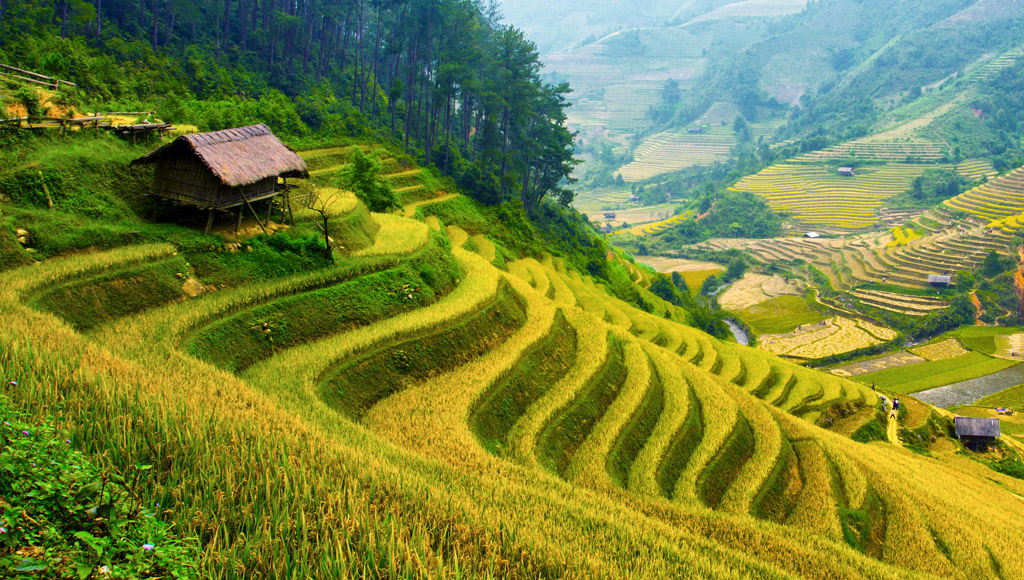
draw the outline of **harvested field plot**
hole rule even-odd
[[[707,278],[725,271],[720,265],[708,262],[702,262],[682,259],[652,256],[636,257],[638,262],[645,264],[653,268],[658,272],[669,274],[679,272],[683,277],[692,294],[698,292]]]
[[[1024,332],[1010,335],[995,337],[996,350],[994,356],[1011,360],[1020,360],[1024,359]]]
[[[718,302],[724,308],[730,310],[741,310],[755,306],[778,296],[786,295],[795,296],[802,296],[807,286],[801,281],[789,281],[780,276],[771,276],[760,274],[748,273],[719,296]]]
[[[853,377],[884,370],[912,365],[927,362],[924,358],[905,351],[902,351],[897,353],[853,363],[834,368],[831,372],[838,376],[849,377]]]
[[[951,338],[937,343],[910,349],[910,351],[929,361],[933,361],[949,359],[967,354],[969,351],[962,346],[957,338]]]
[[[860,320],[836,316],[817,324],[802,326],[792,333],[780,335],[766,335],[761,337],[760,347],[772,353],[810,360],[819,359],[877,345],[893,339],[897,335],[894,331]]]
[[[994,406],[1009,406],[1002,403],[1012,400],[1017,401],[1016,397],[1012,395],[1006,399],[999,397],[998,393],[1024,383],[1024,365],[1016,365],[1000,371],[921,392],[916,393],[915,397],[927,403],[943,408],[948,408],[959,405],[972,404],[983,401]]]

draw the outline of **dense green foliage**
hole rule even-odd
[[[199,578],[195,565],[198,551],[195,539],[182,539],[161,516],[160,507],[139,494],[152,466],[138,464],[126,472],[100,466],[86,458],[66,435],[55,427],[53,416],[45,423],[33,424],[10,409],[4,397],[0,396],[0,500],[0,573],[6,577],[27,576],[54,578],[110,577],[115,578]]]
[[[58,6],[41,0],[6,0],[0,6],[0,63],[16,65],[77,83],[78,88],[59,93],[57,100],[101,110],[154,110],[167,121],[196,125],[202,131],[263,121],[280,134],[312,143],[357,134],[400,141],[408,153],[474,185],[466,191],[489,204],[518,197],[529,211],[549,194],[566,204],[573,195],[562,187],[572,168],[572,134],[564,127],[567,86],[554,87],[540,82],[537,49],[518,29],[504,24],[482,4],[463,0],[383,2],[356,0],[327,5],[309,0],[284,4],[269,0],[182,3],[115,0],[96,4],[73,0]]]
[[[887,204],[895,206],[930,207],[956,196],[971,188],[973,184],[953,171],[937,169],[928,169],[920,176],[915,178],[910,188],[905,192],[889,200]]]
[[[382,165],[379,160],[366,154],[359,148],[354,148],[350,162],[337,173],[336,184],[338,188],[354,192],[359,199],[372,211],[380,213],[388,211],[400,205],[396,194],[381,175]]]
[[[700,242],[713,237],[722,237],[765,238],[778,236],[781,232],[782,218],[770,210],[762,197],[746,192],[724,191],[719,193],[705,196],[698,201],[698,211],[704,214],[702,218],[685,220],[653,236],[651,246],[655,249],[676,249],[682,245]]]

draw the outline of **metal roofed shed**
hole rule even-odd
[[[306,163],[275,136],[265,124],[259,124],[213,132],[185,135],[133,161],[131,165],[156,164],[152,192],[155,196],[211,210],[207,232],[212,222],[212,211],[245,205],[277,195],[283,188],[278,185],[278,177],[309,178]]]
[[[819,233],[811,231],[812,232],[806,232],[804,235],[805,238],[809,238],[814,239],[822,237]]]
[[[951,285],[952,281],[952,276],[948,275],[928,275],[928,283],[933,285],[946,286]]]
[[[851,177],[855,176],[854,169],[851,167],[841,167],[837,169],[839,176],[847,177]]]
[[[989,445],[994,443],[1001,434],[999,419],[992,418],[955,417],[954,421],[957,438],[966,446],[974,450],[987,449]]]

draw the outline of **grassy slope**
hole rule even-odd
[[[204,543],[202,574],[210,578],[275,577],[445,576],[526,578],[759,577],[903,578],[994,576],[993,561],[1010,578],[1021,565],[1024,512],[1002,487],[1024,494],[1024,484],[992,472],[985,479],[893,448],[856,444],[752,397],[748,390],[770,391],[768,362],[795,379],[776,388],[785,407],[810,415],[832,404],[876,403],[868,389],[751,351],[726,346],[691,328],[632,307],[555,259],[511,264],[509,274],[450,240],[466,240],[437,221],[374,215],[382,227],[360,255],[385,258],[427,280],[425,265],[456,264],[432,275],[440,287],[457,270],[453,288],[413,307],[384,301],[375,315],[342,327],[315,326],[305,339],[253,353],[247,371],[237,375],[190,356],[181,338],[256,307],[273,309],[289,322],[322,313],[287,310],[318,292],[344,264],[275,277],[265,275],[197,299],[116,314],[93,335],[80,335],[57,317],[26,305],[26,297],[73,281],[86,272],[103,272],[169,256],[174,246],[138,244],[108,251],[79,254],[0,274],[0,375],[22,385],[5,387],[18,405],[37,414],[57,413],[89,454],[106,455],[118,469],[151,461],[156,482],[141,490],[165,507],[164,516]],[[320,389],[339,365],[364,363],[359,379],[374,388],[400,379],[371,371],[376,363],[410,371],[408,384],[370,407],[359,424],[337,413]],[[504,300],[508,322],[473,355],[430,374],[432,357],[445,357],[465,339],[444,336]],[[796,457],[818,457],[817,481],[834,478],[833,484],[799,491],[790,444],[796,440]],[[834,534],[837,514],[859,514],[857,540],[847,543]],[[647,466],[654,493],[627,495],[620,486],[636,478],[635,465]],[[486,215],[462,206],[441,219],[467,218],[467,226],[488,227]],[[503,420],[497,432],[474,432],[473,412]],[[667,462],[646,458],[642,440],[659,436]],[[699,425],[660,411],[688,400]],[[825,506],[801,517],[797,525],[780,524],[796,506]],[[516,451],[515,462],[491,453],[505,437]],[[565,349],[557,359],[541,355],[549,339]],[[406,289],[401,279],[388,281],[383,296]],[[572,463],[577,457],[598,458],[604,449],[609,462]],[[418,259],[433,248],[444,254],[424,263]],[[956,552],[942,553],[951,538],[960,538]],[[949,488],[933,486],[937,477],[958,482]],[[556,474],[570,465],[574,475],[567,482]],[[704,503],[727,507],[731,513],[707,511]],[[786,493],[786,501],[765,502],[765,496]]]
[[[777,334],[791,332],[801,325],[817,323],[822,320],[823,316],[820,312],[812,309],[805,298],[800,296],[778,296],[760,304],[741,310],[736,314],[758,334]]]

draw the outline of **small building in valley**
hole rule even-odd
[[[278,184],[279,178],[309,178],[307,165],[297,154],[287,147],[263,124],[249,126],[205,133],[184,135],[133,161],[131,165],[156,164],[152,194],[158,197],[206,209],[210,211],[206,232],[211,229],[214,211],[238,207],[240,220],[242,205],[247,206],[259,222],[251,203],[274,197],[287,188]]]
[[[1000,435],[1000,420],[995,418],[954,417],[956,435],[963,445],[974,450],[987,450],[989,445],[994,444]]]
[[[603,217],[607,220],[615,219],[616,217],[616,213],[614,212],[605,212]]]
[[[948,275],[928,275],[928,283],[934,286],[947,286],[951,285],[952,281],[952,276]]]
[[[851,167],[839,167],[838,170],[838,174],[843,177],[851,177],[855,176],[854,169]]]
[[[808,232],[806,232],[803,237],[812,239],[816,239],[822,237],[819,233],[812,231]]]

